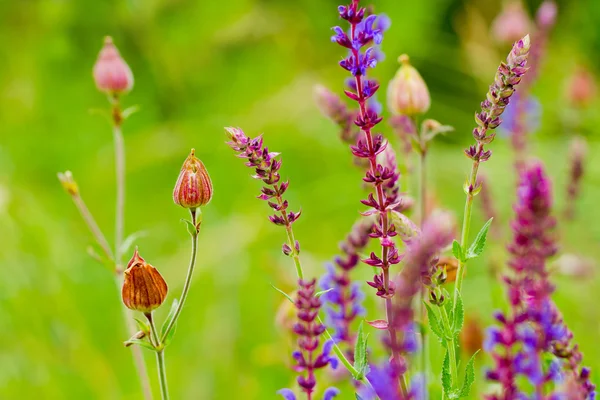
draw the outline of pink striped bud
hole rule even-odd
[[[93,75],[97,88],[102,92],[112,95],[116,95],[126,93],[132,89],[134,82],[133,75],[130,68],[120,55],[118,50],[113,43],[112,38],[108,36],[104,40],[104,45],[100,52],[93,69]]]
[[[185,208],[193,209],[208,204],[212,198],[213,192],[212,182],[204,165],[199,159],[195,157],[195,151],[193,148],[190,154],[186,159],[183,165],[173,192],[173,199],[175,203]]]

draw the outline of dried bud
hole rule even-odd
[[[196,150],[192,149],[190,154],[185,161],[181,169],[173,194],[173,199],[175,203],[185,208],[194,209],[209,203],[213,194],[213,189],[210,177],[204,165],[199,159],[194,156]]]
[[[124,281],[122,289],[122,300],[127,307],[133,310],[149,313],[160,306],[164,301],[168,292],[168,288],[166,283],[158,271],[141,257],[136,249],[132,258],[129,262],[127,268],[124,272]]]
[[[69,194],[73,196],[78,195],[79,191],[78,186],[73,177],[71,171],[66,171],[63,173],[58,173],[58,178],[61,183],[63,187],[67,192]]]
[[[130,68],[120,55],[118,50],[113,43],[112,38],[108,36],[104,40],[104,45],[100,52],[93,69],[93,75],[97,88],[102,92],[109,94],[120,94],[128,92],[132,89],[134,82],[133,75]]]
[[[495,40],[500,43],[512,43],[520,39],[531,30],[531,21],[520,0],[512,2],[508,2],[504,7],[502,11],[495,19],[492,25],[492,34]]]
[[[400,55],[399,60],[401,66],[390,83],[388,89],[388,107],[393,113],[398,114],[411,116],[427,112],[430,106],[430,95],[426,84],[417,70],[411,66],[407,55]]]

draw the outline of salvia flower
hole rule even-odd
[[[347,106],[340,97],[322,85],[317,85],[314,89],[314,94],[317,105],[323,114],[337,124],[340,129],[340,137],[344,143],[355,144],[359,131],[353,122],[356,117],[356,112],[349,110]]]
[[[465,154],[476,162],[483,162],[488,160],[491,155],[491,151],[485,151],[484,146],[492,142],[496,134],[487,132],[498,127],[502,122],[500,118],[515,91],[515,87],[520,83],[527,70],[526,66],[530,45],[530,41],[529,34],[515,43],[507,58],[506,63],[502,62],[497,71],[494,82],[491,86],[487,94],[487,98],[481,104],[482,111],[475,114],[475,119],[478,126],[474,129],[473,135],[478,144],[465,150]],[[470,188],[471,192],[475,188]]]
[[[160,306],[164,301],[167,295],[168,289],[166,282],[156,268],[146,262],[139,254],[138,250],[136,249],[124,272],[124,280],[122,288],[122,298],[123,302],[128,308],[145,313],[149,313]]]
[[[333,264],[328,264],[326,273],[320,281],[320,285],[323,290],[330,290],[321,297],[325,302],[324,308],[327,315],[328,325],[333,328],[333,337],[336,342],[343,342],[347,344],[349,349],[353,349],[355,339],[350,330],[352,322],[359,316],[364,314],[362,302],[364,296],[357,282],[352,282],[351,271],[356,268],[360,261],[360,254],[365,248],[369,241],[369,235],[373,226],[373,218],[363,217],[354,224],[351,231],[339,247],[343,254],[335,258]]]
[[[373,388],[365,387],[360,391],[360,398],[364,400],[428,400],[422,396],[425,392],[423,386],[423,380],[420,375],[416,375],[411,381],[407,393],[405,393],[399,388],[398,383],[399,376],[396,369],[388,362],[385,362],[380,365],[371,365],[367,376]]]
[[[330,365],[335,369],[338,361],[331,353],[334,343],[330,341],[326,341],[319,352],[320,342],[319,338],[326,329],[317,319],[322,303],[316,295],[316,279],[311,281],[299,280],[299,287],[295,303],[298,321],[293,328],[294,332],[298,337],[298,350],[293,353],[295,361],[295,370],[300,373],[297,383],[310,400],[316,385],[315,371]],[[287,399],[295,399],[296,397],[290,389],[284,389],[277,392]],[[324,399],[330,399],[337,393],[335,389],[329,389]]]
[[[388,107],[392,113],[402,115],[412,116],[426,113],[430,106],[430,96],[429,91],[425,82],[417,70],[410,64],[408,56],[404,54],[399,57],[399,61],[401,65],[388,87],[387,98]]]
[[[514,238],[508,249],[512,256],[509,266],[512,271],[511,276],[505,278],[510,306],[510,313],[497,313],[495,317],[499,325],[488,330],[485,346],[486,351],[491,352],[495,362],[495,367],[487,372],[487,379],[500,383],[503,389],[489,399],[516,399],[529,391],[519,385],[518,376],[525,377],[530,384],[533,391],[539,395],[544,395],[549,392],[554,395],[559,395],[553,388],[569,370],[579,374],[579,364],[582,358],[576,347],[570,344],[572,337],[550,297],[554,289],[548,278],[546,260],[556,253],[553,230],[556,221],[550,214],[552,205],[551,188],[549,180],[540,164],[533,164],[522,171],[517,197],[517,202],[514,207],[516,216],[511,226],[514,233]],[[546,368],[545,354],[554,354],[557,358]],[[561,362],[561,357],[569,360],[570,364]],[[547,389],[551,382],[555,385]]]
[[[173,192],[173,199],[175,203],[185,208],[194,209],[205,205],[209,203],[213,194],[213,186],[209,175],[204,165],[195,155],[195,151],[193,148],[184,162]]]
[[[134,82],[133,74],[129,66],[122,58],[111,37],[107,36],[104,41],[104,45],[100,52],[93,69],[93,75],[96,86],[101,91],[111,95],[117,95],[127,93],[132,89]]]

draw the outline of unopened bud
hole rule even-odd
[[[100,52],[93,69],[93,75],[96,85],[99,90],[108,94],[122,94],[131,90],[134,83],[133,75],[130,68],[120,55],[119,51],[114,44],[111,37],[107,36],[104,41],[104,45]]]
[[[190,154],[186,159],[181,169],[173,194],[173,199],[175,203],[185,208],[194,209],[209,203],[213,194],[213,189],[210,177],[204,165],[199,159],[195,157],[195,151],[193,148]]]
[[[124,304],[129,308],[133,310],[149,313],[160,306],[164,301],[167,295],[168,289],[166,282],[156,268],[149,264],[141,257],[136,249],[132,258],[128,263],[127,268],[124,272],[124,281],[122,289],[122,299]]]
[[[455,282],[457,274],[458,265],[458,261],[453,257],[444,256],[439,258],[439,260],[437,264],[437,268],[444,271],[444,283],[449,282],[447,283]]]
[[[283,244],[282,249],[282,253],[283,251],[284,255],[289,256],[292,254],[292,248],[286,243],[287,244]]]
[[[594,75],[585,68],[579,67],[568,80],[566,91],[569,102],[576,107],[584,107],[590,104],[596,96],[597,90],[597,86]]]
[[[411,66],[407,55],[402,55],[398,58],[401,65],[395,76],[389,84],[387,93],[388,107],[392,113],[403,115],[411,116],[427,112],[430,106],[430,95],[426,84],[417,70]]]
[[[546,0],[541,4],[536,13],[536,21],[539,27],[543,29],[549,29],[555,24],[558,11],[557,5],[554,1],[550,0]]]
[[[67,192],[69,194],[73,196],[78,195],[79,191],[78,186],[72,175],[71,171],[66,171],[63,173],[58,173],[58,178],[61,183],[63,187]]]

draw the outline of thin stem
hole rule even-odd
[[[142,388],[144,398],[149,400],[153,398],[150,382],[148,377],[148,373],[141,346],[130,346],[136,370],[138,374]],[[130,337],[134,336],[137,330],[132,317],[132,312],[121,303],[121,308],[126,327]],[[115,276],[115,282],[119,292],[120,292],[123,282],[123,274],[118,272]]]
[[[450,369],[453,385],[451,386],[457,386],[458,384],[457,360],[456,353],[456,349],[455,345],[454,340],[447,340],[446,343],[448,349],[450,361]],[[444,306],[440,307],[445,327],[449,327],[450,323],[448,315]]]
[[[191,235],[192,247],[190,260],[187,273],[185,280],[184,285],[180,299],[173,317],[169,322],[161,338],[161,342],[164,342],[175,325],[179,317],[187,297],[191,285],[192,277],[196,262],[197,256],[197,247],[199,230],[199,226],[197,220],[196,209],[190,209],[191,219],[192,217],[192,224],[197,228]]]
[[[75,205],[95,240],[102,250],[107,258],[112,261],[113,259],[113,254],[108,243],[108,242],[99,227],[81,196],[77,192],[77,194],[70,195]]]
[[[113,130],[115,153],[116,185],[117,187],[115,219],[115,256],[116,264],[120,267],[122,260],[122,247],[124,232],[124,216],[125,194],[125,165],[124,142],[120,125],[115,124]]]
[[[158,373],[162,400],[168,400],[169,398],[166,369],[164,354],[164,349],[162,341],[160,341],[154,322],[152,315],[152,313],[144,313],[150,324],[152,338],[156,349],[156,354]]]

